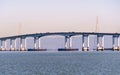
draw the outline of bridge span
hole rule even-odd
[[[40,44],[42,43],[40,41],[41,37],[47,36],[56,35],[64,36],[65,40],[65,45],[64,45],[65,47],[57,50],[69,51],[70,49],[70,51],[73,50],[79,50],[77,49],[72,48],[72,36],[82,35],[82,51],[89,51],[90,47],[90,43],[89,38],[90,35],[94,35],[98,38],[96,38],[97,42],[96,49],[94,50],[98,51],[102,51],[107,49],[105,48],[104,47],[104,36],[110,36],[108,35],[112,36],[112,46],[113,46],[112,48],[108,48],[108,49],[115,50],[119,51],[120,50],[120,46],[119,42],[120,44],[119,36],[120,38],[120,33],[104,33],[88,32],[49,32],[45,33],[40,33],[30,34],[18,35],[14,36],[2,37],[0,39],[0,51],[22,51],[36,50],[43,51],[47,49],[42,49]],[[33,37],[34,39],[34,49],[27,49],[27,43],[26,41],[28,37]],[[19,50],[17,50],[17,47],[18,37],[20,41],[20,46]],[[10,47],[11,48],[7,49],[8,45],[7,47],[8,44],[7,43],[8,39],[10,43]],[[37,40],[39,41],[38,46],[37,48]],[[22,43],[24,42],[25,44]]]

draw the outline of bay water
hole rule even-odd
[[[36,51],[27,52],[29,51],[22,52],[18,51],[14,52],[16,51],[11,52],[7,51],[6,52],[2,51],[4,52],[0,52],[0,75],[120,75],[120,52],[118,51],[107,51],[99,52],[95,51],[85,52],[78,51],[74,52],[66,52],[68,51],[63,52],[53,51],[54,52],[48,51],[44,52]]]

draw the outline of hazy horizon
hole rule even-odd
[[[1,0],[0,3],[0,37],[5,36],[13,35],[17,35],[19,30],[19,26],[21,22],[21,34],[31,33],[48,32],[67,32],[65,31],[72,32],[70,31],[79,32],[89,32],[87,31],[93,32],[95,31],[96,21],[96,16],[100,17],[99,18],[99,27],[98,31],[101,32],[120,32],[120,14],[119,16],[120,10],[120,1],[118,0],[58,0],[60,1],[52,0],[29,0],[6,0]]]

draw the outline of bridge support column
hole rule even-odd
[[[65,48],[68,48],[67,41],[67,36],[65,36]]]
[[[0,49],[2,52],[3,44],[3,40],[1,40],[0,43]]]
[[[0,40],[0,51],[2,51],[2,40]]]
[[[25,50],[27,50],[27,38],[24,38],[25,46]]]
[[[12,39],[10,39],[10,50],[13,51],[17,50],[16,45],[16,38]]]
[[[34,37],[34,49],[36,50],[40,48],[38,47],[37,46],[37,41],[40,39],[38,37]]]
[[[113,35],[113,45],[112,43],[113,47],[112,46],[113,50],[119,50],[119,35]]]
[[[18,38],[14,39],[14,50],[17,50],[17,39]]]
[[[1,40],[1,51],[5,51],[5,40]]]
[[[13,42],[12,44],[13,39],[10,39],[10,51],[14,50],[13,49]]]
[[[38,41],[38,48],[41,49],[41,38],[39,36]]]
[[[3,42],[5,42],[5,50],[7,50],[7,39]]]
[[[46,51],[48,49],[45,49],[41,48],[41,38],[39,37],[34,37],[34,51]],[[37,45],[37,43],[38,43],[38,44]],[[32,51],[33,51],[33,50],[32,49]]]
[[[24,37],[20,38],[20,51],[26,51],[26,39],[27,38]],[[24,41],[25,42],[23,42],[23,41]],[[23,44],[24,43],[24,46]]]
[[[22,48],[22,38],[20,38],[20,52]]]
[[[7,48],[7,41],[8,40],[4,39],[2,40],[1,41],[1,51],[5,51]]]
[[[82,39],[82,45],[83,43],[82,47],[82,51],[89,51],[89,35],[87,34],[83,34]]]
[[[15,51],[16,50],[16,39],[10,39],[10,51]],[[13,41],[15,42],[13,43]],[[14,45],[13,45],[14,44]]]
[[[68,49],[72,48],[72,37],[68,36],[65,36],[65,48]],[[68,43],[68,41],[69,41],[69,42]]]
[[[78,51],[78,49],[76,48],[72,48],[72,37],[70,36],[65,36],[65,48],[59,48],[58,51]]]
[[[103,51],[104,49],[104,36],[100,34],[98,35],[97,36],[97,51]]]
[[[69,48],[72,48],[72,37],[70,37],[69,40]]]

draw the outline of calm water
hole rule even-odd
[[[120,52],[0,52],[0,75],[120,75]]]

